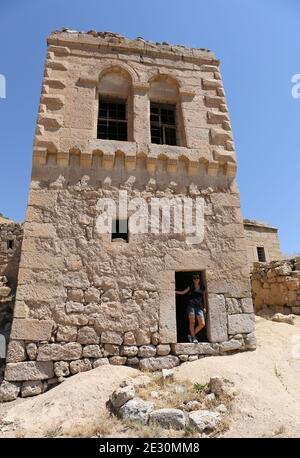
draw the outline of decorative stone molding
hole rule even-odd
[[[236,169],[236,163],[235,154],[219,147],[219,149],[214,149],[211,156],[203,155],[199,154],[198,150],[194,151],[190,149],[182,147],[174,151],[169,151],[164,147],[160,148],[157,144],[153,150],[150,146],[151,154],[143,154],[148,172],[154,172],[157,168],[157,163],[162,160],[166,161],[166,169],[168,173],[174,173],[178,170],[179,161],[184,161],[186,165],[186,169],[189,175],[196,175],[202,169],[204,164],[209,176],[215,176],[218,174],[219,166],[228,165],[222,172],[232,179],[235,175]],[[77,149],[80,167],[84,169],[88,169],[93,167],[93,157],[97,156],[101,159],[97,166],[106,170],[111,170],[114,168],[116,155],[121,153],[124,157],[125,168],[129,171],[135,170],[138,166],[139,148],[139,144],[131,144],[129,148],[120,149],[120,147],[113,148],[116,142],[112,142],[109,149],[104,147],[102,141],[98,141],[98,147],[96,139],[92,144],[95,149],[83,152]],[[48,152],[46,148],[36,147],[33,153],[33,166],[39,166],[56,165],[60,167],[69,167],[70,163],[70,155],[72,148],[68,152],[60,151]],[[56,161],[49,162],[47,158],[50,157]],[[51,141],[52,151],[54,146]]]

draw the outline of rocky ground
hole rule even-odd
[[[174,379],[163,387],[163,392],[159,393],[161,387],[152,385],[143,391],[139,386],[135,394],[146,401],[154,401],[156,410],[167,407],[180,408],[188,418],[190,414],[184,406],[188,401],[186,393],[195,395],[195,387],[198,388],[198,403],[209,408],[206,397],[210,395],[209,384],[210,378],[216,376],[231,380],[237,395],[227,403],[227,413],[221,412],[222,420],[220,429],[216,428],[216,435],[226,437],[300,437],[300,317],[296,317],[294,325],[272,321],[257,316],[256,323],[258,346],[257,351],[240,353],[224,356],[207,357],[193,362],[187,362],[174,370]],[[108,437],[160,437],[164,435],[178,436],[178,430],[162,428],[162,423],[152,427],[145,425],[138,429],[125,419],[120,419],[115,415],[110,415],[107,403],[113,391],[123,385],[122,381],[137,377],[141,373],[133,368],[108,365],[76,375],[44,394],[31,398],[21,399],[8,403],[0,404],[0,437],[38,437],[74,436],[89,437],[93,436]],[[177,395],[176,403],[168,406],[163,401],[164,393],[179,389],[175,387],[186,386],[187,390],[182,399]],[[186,427],[180,435],[200,435],[199,430]],[[221,400],[212,404],[211,411],[216,412]],[[153,417],[161,416],[165,422],[166,412],[154,413]],[[177,412],[179,424],[184,418]]]

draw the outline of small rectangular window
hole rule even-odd
[[[150,114],[151,136],[151,142],[156,144],[177,145],[176,126],[176,105],[167,105],[155,103],[151,102],[150,107]]]
[[[97,138],[100,139],[114,140],[127,141],[127,117],[126,102],[118,100],[105,100],[100,97],[99,100],[98,126],[97,129]]]
[[[257,247],[257,251],[258,261],[261,262],[266,262],[265,250],[264,247]]]
[[[126,219],[117,219],[112,221],[112,240],[117,239],[122,239],[128,242],[128,220]]]
[[[14,245],[14,241],[12,240],[7,240],[7,249],[13,249]]]

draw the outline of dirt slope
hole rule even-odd
[[[231,427],[224,437],[269,437],[275,435],[286,437],[300,437],[300,348],[298,350],[298,359],[293,356],[292,351],[295,346],[292,340],[293,336],[298,335],[300,347],[300,317],[296,317],[295,326],[281,323],[275,323],[257,316],[256,321],[256,329],[258,344],[257,350],[253,352],[238,353],[233,355],[201,359],[192,363],[185,363],[176,370],[177,378],[187,378],[192,381],[205,382],[213,375],[221,375],[234,381],[238,391],[238,395],[234,405],[234,409]]]

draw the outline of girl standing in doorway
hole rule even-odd
[[[182,291],[175,291],[176,294],[181,295],[189,294],[187,308],[187,312],[189,324],[189,328],[188,341],[191,343],[198,343],[196,336],[205,326],[204,312],[206,312],[204,301],[203,291],[204,289],[201,284],[200,274],[194,274],[192,278],[193,282],[191,286],[189,286]]]

